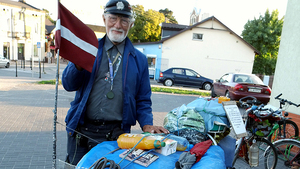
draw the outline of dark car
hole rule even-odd
[[[211,92],[211,96],[213,97],[220,96],[224,96],[228,97],[232,100],[238,100],[243,97],[248,96],[252,96],[258,99],[261,103],[266,104],[268,103],[270,99],[271,91],[270,87],[264,84],[260,78],[253,74],[237,73],[228,73],[224,75],[219,79],[218,78],[214,84],[213,82],[213,87]]]
[[[156,81],[159,83],[163,83],[163,85],[168,86],[176,85],[181,86],[197,87],[198,88],[207,90],[211,90],[212,86],[213,80],[200,75],[200,74],[195,71],[191,69],[183,68],[169,68],[168,70],[161,72],[160,73],[159,79]]]

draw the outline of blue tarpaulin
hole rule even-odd
[[[88,168],[95,162],[102,157],[106,157],[107,159],[112,160],[118,164],[121,160],[119,154],[123,153],[127,149],[122,149],[118,150],[113,153],[109,154],[108,153],[118,148],[118,145],[116,141],[106,141],[96,146],[87,153],[76,166],[77,169],[81,169]],[[225,158],[223,149],[219,146],[210,146],[210,147],[200,161],[192,166],[192,169],[206,169],[210,168],[219,169],[226,169],[225,162]],[[148,168],[159,169],[175,169],[175,163],[177,162],[182,151],[177,151],[177,152],[168,156],[165,156],[155,152],[151,152],[159,156],[159,158],[147,167]],[[132,163],[125,168],[129,169],[133,168],[138,169],[147,169],[145,167],[135,163]],[[122,169],[130,162],[127,160],[123,160],[120,165]]]
[[[186,107],[190,108],[194,108],[196,111],[200,113],[200,114],[203,118],[205,122],[205,125],[206,131],[210,131],[214,126],[214,122],[216,121],[227,125],[229,128],[230,124],[227,118],[226,113],[224,109],[222,104],[218,103],[218,99],[214,99],[208,100],[207,98],[203,98],[201,97],[189,103]]]

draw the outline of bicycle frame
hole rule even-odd
[[[292,152],[290,152],[292,147],[286,147],[283,152],[280,148],[279,148],[275,146],[275,147],[277,150],[278,155],[281,155],[285,158],[282,160],[288,160],[286,161],[285,161],[285,165],[292,166],[296,166],[300,167],[300,164],[297,162],[293,164],[294,160],[298,157],[300,156],[300,148],[296,154],[295,152],[295,156],[290,160],[289,159],[290,153]],[[298,142],[296,143],[300,144],[300,141],[293,139],[281,139],[283,140],[279,140],[275,142],[274,141],[274,145],[279,144],[282,142],[289,141],[294,142]],[[270,147],[269,147],[265,150],[268,151]]]
[[[235,150],[235,154],[236,156],[238,152],[239,154],[242,149],[243,142],[245,142],[247,146],[247,151],[243,152],[242,156],[245,157],[245,158],[248,163],[247,158],[248,160],[247,152],[249,149],[249,144],[250,146],[249,141],[250,141],[254,139],[260,138],[264,138],[259,136],[258,136],[252,133],[252,134],[249,138],[243,137],[238,140],[237,145]],[[244,121],[246,130],[249,131],[247,130],[247,126],[249,115],[249,113],[254,110],[256,109],[248,108],[245,112],[246,116],[243,117],[245,117]],[[263,157],[264,156],[266,156],[266,152],[268,151],[264,151]]]

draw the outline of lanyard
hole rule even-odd
[[[119,68],[119,64],[120,66],[122,56],[121,55],[119,52],[117,53],[116,57],[113,62],[111,62],[110,57],[110,55],[108,51],[107,53],[109,64],[109,68],[111,83],[111,91],[113,87],[113,80],[116,75]],[[116,70],[114,72],[113,70],[113,66],[114,64],[117,60],[118,58],[118,62],[116,66]]]

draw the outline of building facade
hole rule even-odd
[[[300,60],[300,34],[299,30],[300,24],[299,20],[300,18],[300,8],[298,0],[288,0],[286,13],[282,30],[281,39],[276,66],[272,91],[271,95],[270,104],[276,107],[279,107],[279,101],[274,98],[281,93],[282,93],[281,99],[282,98],[289,100],[297,104],[300,104],[300,91],[299,89],[300,85],[299,80],[300,72],[299,74]],[[287,111],[295,114],[300,115],[299,107],[292,106],[288,106]],[[289,115],[298,125],[300,125],[300,116],[295,116]]]
[[[171,34],[163,37],[161,41],[145,43],[135,43],[134,46],[142,51],[148,58],[149,71],[157,81],[160,72],[172,67],[183,67],[192,69],[204,76],[213,79],[219,78],[224,74],[230,72],[235,72],[252,73],[252,71],[255,55],[260,52],[258,51],[216,18],[213,16],[191,26],[188,26],[182,30],[183,27],[176,27],[180,31],[174,32],[168,32]],[[175,27],[174,25],[169,25],[172,31]],[[155,64],[151,65],[151,60],[155,60]]]
[[[5,57],[11,60],[29,60],[34,59],[34,61],[42,60],[45,56],[45,12],[32,6],[28,4],[23,0],[16,1],[4,0],[0,0],[0,53]]]

